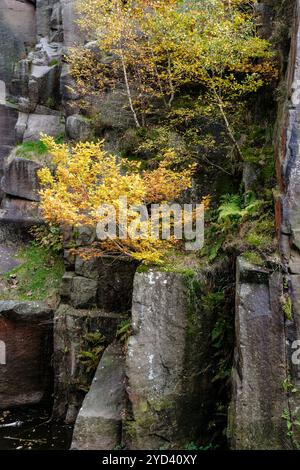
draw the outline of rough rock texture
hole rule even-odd
[[[38,193],[39,189],[39,185],[37,173],[43,166],[33,161],[17,157],[13,157],[15,158],[9,159],[4,169],[4,175],[1,182],[1,188],[6,194],[33,201],[39,201],[39,197]]]
[[[6,346],[6,364],[1,366],[0,395],[0,408],[6,408],[19,405],[27,405],[39,403],[45,396],[49,389],[49,384],[51,376],[51,362],[53,321],[53,313],[51,309],[41,302],[30,302],[0,301],[0,341],[4,342]]]
[[[236,304],[236,340],[235,363],[233,371],[233,388],[229,419],[229,435],[231,447],[235,449],[280,449],[289,447],[289,441],[286,435],[286,423],[282,418],[283,410],[288,407],[287,397],[282,385],[287,376],[287,371],[284,317],[280,300],[282,289],[282,277],[280,273],[274,273],[270,275],[264,270],[252,266],[239,257],[237,265]]]
[[[1,135],[0,144],[0,174],[2,174],[3,166],[4,168],[5,158],[10,152],[16,141],[15,125],[16,125],[18,114],[17,110],[12,106],[0,104],[0,137]]]
[[[90,279],[90,286],[96,281],[96,302],[98,307],[108,311],[124,312],[129,310],[131,306],[132,297],[133,281],[134,275],[137,268],[138,264],[123,257],[114,257],[104,256],[86,261],[77,255],[75,265],[75,273],[80,276],[84,276],[86,279]]]
[[[65,126],[63,118],[59,115],[48,115],[34,114],[30,114],[28,118],[23,140],[26,141],[30,141],[39,140],[42,133],[55,137],[64,134],[65,130]]]
[[[13,197],[6,195],[3,199],[1,203],[0,209],[0,213],[3,218],[7,222],[12,221],[20,224],[28,222],[38,224],[42,222],[42,218],[38,203],[33,201],[17,198],[19,197]]]
[[[300,271],[300,200],[299,181],[300,173],[300,28],[300,0],[295,0],[294,24],[292,29],[291,46],[286,79],[287,97],[280,110],[277,130],[276,147],[277,173],[278,185],[281,192],[277,199],[276,221],[280,239],[280,248],[285,276],[286,296],[292,303],[291,316],[286,321],[285,330],[289,381],[296,389],[300,390],[300,364],[295,364],[292,359],[294,350],[293,346],[294,342],[300,339],[299,277]],[[293,417],[293,421],[300,421],[300,400],[299,393],[289,395],[289,409]],[[294,426],[293,430],[296,441],[300,442],[300,429]]]
[[[61,304],[55,313],[54,328],[54,360],[55,382],[53,415],[53,419],[64,420],[68,423],[74,423],[83,399],[92,379],[93,371],[87,371],[83,363],[80,359],[80,355],[82,351],[88,351],[93,347],[98,345],[89,344],[89,333],[96,333],[105,336],[103,346],[112,342],[115,336],[118,326],[126,317],[117,314],[104,312],[97,310],[85,310],[75,309],[67,305]]]
[[[178,274],[150,271],[146,273],[137,273],[134,282],[132,315],[133,325],[133,333],[128,344],[127,363],[128,394],[132,411],[132,420],[124,421],[124,429],[130,429],[127,444],[131,449],[158,449],[176,443],[188,442],[205,432],[205,414],[208,410],[211,391],[209,378],[203,365],[208,363],[211,320],[189,302],[192,287],[182,275]]]
[[[74,0],[61,0],[62,14],[62,18],[64,37],[64,43],[66,47],[74,46],[74,45],[82,42],[82,35],[76,22],[75,4]]]
[[[125,407],[125,367],[124,354],[121,347],[118,343],[113,343],[105,350],[98,367],[90,389],[84,400],[76,421],[71,448],[77,450],[106,450],[115,449],[117,445],[121,445],[122,431],[122,413]]]
[[[80,115],[72,115],[67,118],[66,125],[66,130],[67,134],[71,139],[80,141],[91,140],[93,136],[92,126],[90,120]]]
[[[14,0],[3,0],[0,5],[0,41],[1,45],[0,60],[0,80],[4,80],[9,86],[12,77],[14,65],[18,62],[24,54],[27,46],[32,46],[35,42],[35,15],[34,6],[29,2],[25,2]]]

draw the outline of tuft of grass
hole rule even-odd
[[[248,233],[245,238],[251,247],[254,247],[262,249],[266,248],[272,245],[273,239],[269,236],[258,233],[254,230],[254,231]]]
[[[12,299],[10,300],[44,300],[55,294],[61,283],[62,277],[64,273],[64,266],[63,259],[59,256],[32,243],[32,244],[20,250],[18,257],[21,261],[21,264],[9,272],[1,276],[6,286],[0,294],[2,300]]]
[[[40,157],[46,155],[48,151],[48,149],[44,142],[40,140],[36,140],[38,141],[28,141],[21,144],[17,147],[16,152],[16,156],[19,157],[27,159],[34,159],[34,157]]]
[[[253,251],[246,251],[243,253],[243,257],[249,262],[255,265],[256,265],[260,266],[264,264],[263,258],[257,252]]]

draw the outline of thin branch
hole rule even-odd
[[[214,167],[215,167],[224,173],[228,175],[232,176],[234,175],[220,166],[212,162],[204,155],[202,155],[202,156],[207,163]]]

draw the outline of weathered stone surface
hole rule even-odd
[[[91,383],[94,371],[87,371],[80,357],[81,352],[88,350],[92,347],[88,340],[88,333],[99,333],[105,337],[103,345],[105,346],[111,343],[115,336],[118,326],[126,317],[111,313],[106,313],[102,311],[94,309],[90,310],[80,310],[72,308],[68,305],[62,304],[55,313],[54,330],[54,361],[55,381],[53,418],[59,420],[64,420],[69,423],[74,423],[85,394]]]
[[[78,275],[97,281],[97,306],[108,311],[124,312],[129,310],[131,306],[133,282],[134,275],[138,265],[137,263],[121,256],[117,257],[102,256],[85,261],[82,257],[76,256],[75,271]]]
[[[22,405],[27,405],[39,403],[49,391],[51,370],[52,328],[53,313],[50,308],[41,302],[30,302],[0,301],[0,340],[6,344],[6,364],[1,364],[0,395],[0,409]]]
[[[1,46],[0,59],[0,80],[4,80],[9,89],[13,72],[14,66],[25,52],[26,46],[34,45],[35,39],[35,14],[34,7],[31,3],[14,0],[2,0],[0,6],[0,42]]]
[[[72,445],[72,449],[79,450],[110,450],[121,444],[122,430],[122,413],[125,407],[125,367],[124,354],[121,347],[118,343],[113,343],[105,350],[98,367],[90,389],[84,400],[76,421],[73,436]]]
[[[97,303],[97,281],[80,276],[74,276],[70,281],[69,285],[71,289],[68,295],[65,296],[66,301],[68,298],[72,306],[76,308],[80,308],[95,307]],[[67,293],[65,288],[66,295]]]
[[[72,115],[67,118],[66,125],[66,130],[67,134],[71,139],[81,141],[91,140],[93,136],[93,133],[91,121],[83,116],[79,115]]]
[[[25,199],[33,201],[39,201],[39,197],[38,193],[39,187],[39,183],[37,175],[38,170],[43,166],[36,162],[22,158],[14,157],[9,159],[4,169],[4,175],[1,182],[1,188],[5,193]]]
[[[58,70],[59,72],[58,65],[34,65],[32,68],[31,75],[28,84],[28,90],[30,101],[34,103],[40,103],[47,104],[49,100],[53,101],[57,98],[58,82],[59,79]]]
[[[64,37],[64,43],[66,47],[70,47],[76,44],[83,42],[82,34],[76,22],[75,4],[74,0],[61,0],[62,14],[62,18]]]
[[[74,80],[71,75],[71,68],[69,64],[67,64],[63,63],[62,68],[60,76],[60,92],[65,105],[68,100],[74,101],[79,100],[80,96],[76,91],[76,84]],[[68,114],[74,114],[74,110],[73,113],[69,112]]]
[[[280,273],[273,273],[268,280],[260,277],[253,277],[253,267],[249,276],[239,274],[246,269],[243,260],[238,259],[236,295],[236,339],[235,362],[232,379],[233,386],[232,399],[229,416],[229,436],[232,449],[255,449],[260,450],[288,448],[290,444],[286,434],[286,424],[282,418],[283,410],[287,408],[287,396],[282,385],[287,376],[286,361],[284,319],[280,299],[282,291],[282,277]]]
[[[13,107],[5,105],[0,104],[0,133],[1,137],[0,142],[0,171],[3,170],[4,165],[6,157],[8,156],[13,146],[15,145],[16,141],[15,125],[16,125],[18,114],[17,110]]]
[[[42,222],[42,218],[38,203],[36,202],[18,198],[19,197],[10,197],[9,195],[5,195],[1,203],[0,213],[1,217],[7,221],[13,221],[22,225],[22,223],[27,222],[33,224],[37,224]]]
[[[28,120],[26,129],[24,135],[24,141],[30,141],[39,140],[41,133],[43,133],[54,137],[63,134],[65,131],[65,126],[63,118],[60,116],[52,115],[30,114]]]
[[[19,112],[18,117],[18,119],[15,126],[15,133],[16,143],[22,143],[23,141],[25,131],[27,127],[28,119],[29,115],[28,114],[23,112]]]
[[[132,435],[127,444],[130,448],[141,449],[155,449],[193,440],[207,429],[205,422],[205,414],[209,408],[210,382],[206,373],[209,357],[210,327],[211,318],[206,318],[205,314],[194,305],[194,310],[190,309],[189,292],[185,278],[180,274],[149,271],[148,273],[137,273],[134,282],[132,314],[133,328],[133,336],[129,339],[126,363],[127,369],[128,386],[127,390],[132,409],[133,420],[130,424]]]
[[[55,4],[57,0],[36,0],[36,15],[37,31],[37,35],[40,36],[45,36],[49,35],[51,27],[51,18],[54,5]]]

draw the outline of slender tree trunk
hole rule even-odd
[[[122,49],[120,54],[123,71],[126,89],[126,91],[130,107],[131,110],[133,115],[136,126],[136,127],[140,128],[141,126],[137,116],[136,112],[134,108],[133,103],[131,92],[128,79],[127,71],[124,56],[122,51]]]
[[[234,136],[232,129],[225,112],[224,110],[224,106],[222,100],[216,90],[214,90],[214,93],[216,97],[218,106],[222,116],[224,122],[226,127],[227,133],[235,148],[239,158],[239,161],[243,161],[243,155],[240,147],[237,141]]]
[[[171,95],[168,104],[168,106],[170,109],[175,96],[175,90],[174,85],[172,80],[171,65],[171,58],[169,52],[168,55],[168,67],[169,83]]]

